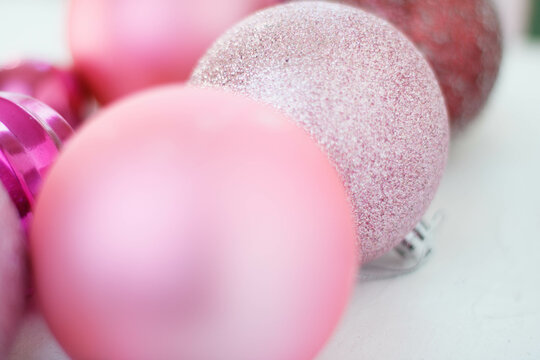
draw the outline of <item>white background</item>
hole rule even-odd
[[[540,47],[517,40],[515,36],[522,14],[506,10],[512,41],[507,45],[504,63],[497,87],[488,106],[476,123],[454,139],[446,175],[430,213],[441,208],[447,217],[438,233],[435,252],[430,261],[416,273],[397,279],[375,282],[359,282],[346,315],[336,335],[317,360],[354,360],[369,359],[402,360],[489,359],[493,360],[540,359]],[[59,0],[0,0],[0,62],[22,55],[69,63],[65,31],[66,2]],[[10,360],[62,360],[66,358],[47,330],[39,315],[33,311],[27,315]],[[509,10],[510,0],[501,0]]]

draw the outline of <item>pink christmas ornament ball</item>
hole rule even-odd
[[[62,144],[72,133],[71,127],[61,116],[49,107],[36,99],[20,94],[0,92],[0,358],[4,360],[24,308],[28,281],[27,277],[26,240],[26,231],[32,217],[32,211],[35,198],[39,192],[43,178],[57,155]]]
[[[51,329],[68,354],[75,359],[171,359],[240,360],[313,359],[332,332],[345,306],[354,281],[356,264],[354,227],[349,203],[339,177],[326,157],[304,132],[285,116],[266,106],[240,96],[219,91],[177,87],[167,87],[143,93],[120,102],[101,113],[71,140],[50,173],[38,202],[31,237],[31,249],[38,300]]]
[[[4,187],[0,183],[0,358],[4,359],[7,354],[10,344],[13,339],[23,311],[25,303],[25,297],[26,265],[24,253],[24,245],[23,232],[17,211]]]
[[[496,81],[502,59],[502,32],[495,8],[490,0],[408,0],[404,1],[386,0],[344,0],[344,2],[366,9],[391,22],[414,42],[426,57],[435,71],[447,102],[451,124],[457,129],[462,128],[479,114],[485,105]]]
[[[288,115],[305,128],[326,152],[340,173],[353,206],[358,235],[358,248],[364,262],[374,259],[398,244],[423,216],[437,189],[445,167],[449,137],[448,120],[444,99],[436,79],[426,60],[406,37],[385,21],[354,7],[324,2],[296,2],[271,8],[253,15],[231,29],[218,40],[201,60],[191,79],[192,84],[208,87],[223,87],[273,105]]]
[[[24,60],[15,62],[0,68],[0,91],[19,93],[35,98],[46,104],[55,110],[67,120],[70,125],[74,128],[78,127],[84,119],[89,101],[87,93],[79,79],[71,69],[66,69],[60,68],[43,61],[31,60]]]
[[[17,210],[26,231],[26,229],[32,217],[32,211],[35,199],[41,188],[42,182],[48,170],[58,154],[62,145],[71,135],[73,131],[69,125],[59,114],[43,103],[33,98],[20,94],[0,92],[0,182],[5,188]]]
[[[278,3],[280,0],[230,0],[226,1],[204,0],[72,0],[69,23],[70,48],[77,69],[101,102],[106,103],[133,92],[158,84],[184,81],[188,78],[198,59],[219,35],[235,23],[256,10]]]

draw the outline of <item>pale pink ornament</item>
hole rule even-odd
[[[219,35],[235,23],[256,10],[278,3],[280,0],[230,0],[226,1],[204,0],[72,0],[69,24],[70,47],[76,67],[100,101],[106,103],[133,92],[155,85],[183,81],[187,79],[198,59]]]
[[[309,136],[285,116],[266,106],[240,96],[214,90],[168,87],[144,93],[120,102],[101,113],[70,141],[48,177],[37,205],[31,239],[31,248],[38,300],[51,329],[68,354],[75,359],[141,359],[240,360],[313,359],[331,334],[343,311],[355,279],[355,235],[351,209],[337,172]]]
[[[358,233],[358,248],[364,262],[374,259],[398,244],[423,216],[437,189],[446,164],[449,137],[448,118],[443,96],[430,66],[416,48],[404,35],[386,22],[357,8],[327,2],[296,2],[261,11],[238,24],[221,37],[201,60],[191,79],[194,85],[227,88],[273,105],[289,115],[307,130],[332,159],[344,182],[354,208]]]
[[[4,187],[0,183],[0,358],[4,359],[12,342],[24,309],[26,295],[25,291],[26,271],[26,261],[24,250],[24,243],[22,226],[17,211]]]

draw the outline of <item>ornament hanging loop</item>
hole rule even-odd
[[[361,270],[360,279],[364,281],[382,280],[402,276],[416,271],[426,263],[432,253],[433,247],[434,234],[442,222],[444,217],[442,212],[437,212],[430,221],[421,220],[415,227],[401,242],[392,252],[374,261],[364,265]]]

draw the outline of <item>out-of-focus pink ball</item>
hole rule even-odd
[[[350,206],[338,176],[326,157],[303,131],[284,116],[265,106],[236,95],[211,90],[171,87],[143,93],[106,110],[73,138],[51,171],[37,205],[31,239],[31,249],[38,299],[52,331],[69,354],[76,359],[168,359],[241,360],[312,359],[332,332],[345,306],[355,275],[355,236]]]
[[[37,99],[48,105],[65,118],[74,129],[83,121],[88,103],[88,96],[81,83],[75,74],[71,69],[62,69],[45,62],[32,60],[27,60],[10,64],[0,69],[0,91],[12,92],[27,95]]]
[[[0,358],[4,359],[17,327],[24,308],[25,300],[25,277],[26,275],[25,266],[23,232],[17,211],[3,186],[0,183]]]
[[[0,183],[3,184],[18,212],[25,229],[31,220],[34,201],[41,188],[42,182],[49,168],[56,158],[63,143],[72,135],[73,131],[69,124],[55,111],[40,101],[22,94],[0,92]]]
[[[72,0],[69,30],[71,51],[77,68],[101,102],[107,103],[127,94],[158,84],[183,81],[187,79],[198,59],[217,37],[229,27],[254,11],[280,2],[280,0],[230,0],[224,1],[204,0]]]
[[[414,42],[427,58],[436,73],[446,99],[452,125],[457,129],[461,128],[476,117],[484,106],[491,92],[498,74],[502,55],[501,27],[495,10],[490,0],[409,0],[405,1],[387,0],[342,0],[345,2],[362,7],[388,20],[405,33]]]
[[[339,171],[347,188],[354,208],[358,230],[358,244],[365,262],[383,254],[401,241],[423,216],[436,191],[445,166],[448,147],[448,120],[443,97],[434,75],[425,59],[401,33],[384,21],[357,8],[325,2],[297,2],[267,9],[247,19],[222,36],[202,59],[192,77],[193,84],[208,86],[221,86],[245,94],[273,105],[287,113],[307,130],[327,152]]]

